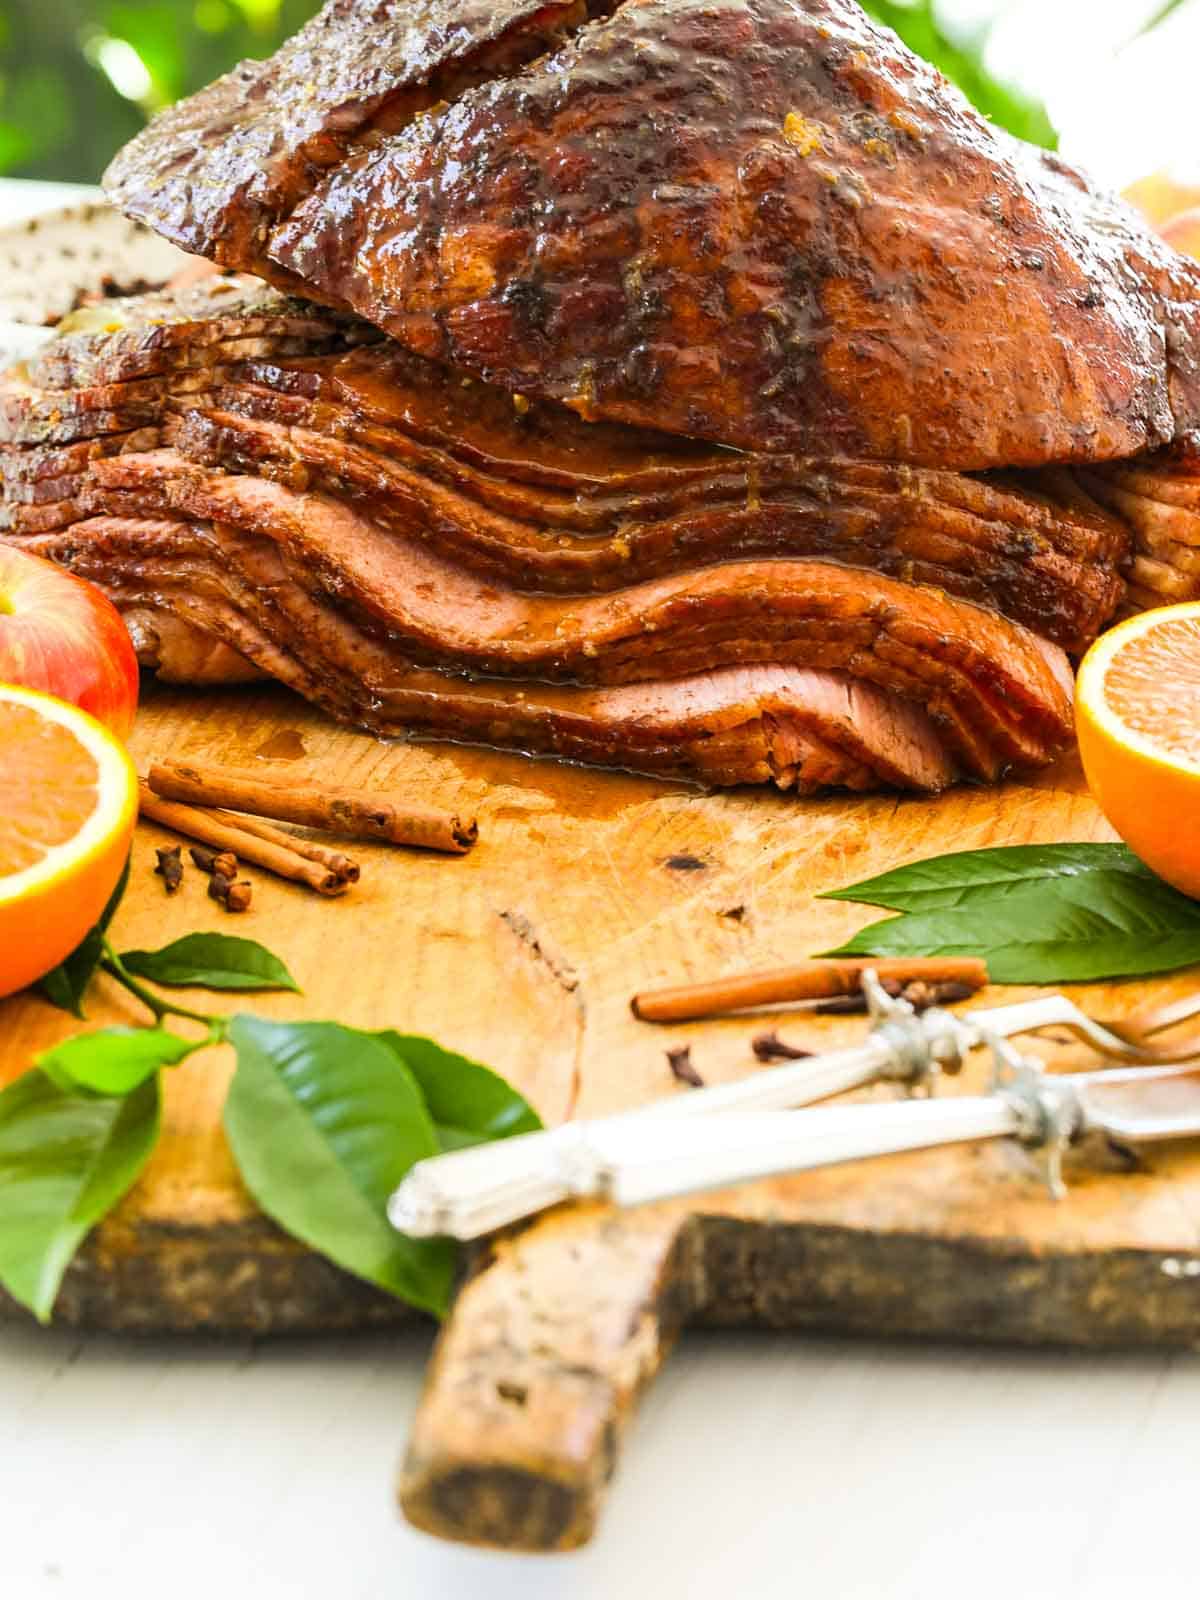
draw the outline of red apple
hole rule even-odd
[[[80,706],[124,740],[132,728],[138,693],[138,667],[132,644],[119,612],[98,588],[48,561],[18,549],[6,547],[0,539],[0,681],[43,691]]]

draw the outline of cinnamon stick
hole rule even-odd
[[[904,984],[916,980],[959,983],[974,991],[988,983],[986,963],[975,958],[865,958],[814,959],[771,971],[742,974],[709,982],[636,994],[630,1004],[635,1016],[644,1021],[663,1023],[691,1020],[756,1007],[858,993],[863,971],[873,968],[881,978]]]
[[[468,850],[477,838],[477,823],[446,812],[413,804],[399,795],[323,787],[316,782],[275,777],[265,778],[259,773],[192,762],[164,761],[151,766],[148,785],[162,798],[202,806],[222,808],[361,838],[459,854]]]
[[[141,815],[188,837],[214,847],[218,852],[231,851],[242,861],[249,862],[290,880],[300,882],[329,898],[344,893],[348,884],[329,869],[290,850],[246,832],[228,822],[215,811],[165,800],[153,792],[145,782],[139,782],[139,799]]]
[[[348,856],[315,842],[290,833],[256,817],[217,809],[212,813],[239,830],[293,851],[304,858],[321,864],[347,883],[357,883],[361,875],[360,865]]]

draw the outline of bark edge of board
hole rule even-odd
[[[276,1335],[355,1331],[412,1322],[420,1313],[350,1274],[291,1238],[263,1216],[205,1226],[182,1226],[139,1219],[128,1225],[117,1215],[100,1224],[68,1267],[53,1312],[55,1324],[113,1333],[158,1334]],[[33,1318],[0,1288],[0,1321]]]
[[[546,1554],[576,1549],[592,1537],[641,1392],[666,1360],[677,1333],[688,1323],[923,1338],[952,1336],[969,1342],[1121,1348],[1200,1346],[1200,1253],[1178,1257],[1147,1249],[1035,1253],[1022,1240],[938,1239],[912,1232],[872,1233],[843,1227],[649,1210],[623,1214],[589,1209],[557,1212],[501,1240],[464,1286],[430,1364],[399,1485],[400,1508],[413,1525],[449,1541]]]

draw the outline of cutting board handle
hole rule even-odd
[[[679,1207],[652,1207],[622,1214],[605,1207],[576,1205],[558,1210],[494,1241],[467,1281],[436,1346],[399,1485],[401,1506],[410,1523],[446,1539],[538,1551],[571,1550],[591,1538],[623,1434],[641,1390],[660,1368],[679,1328],[702,1299],[696,1233]]]

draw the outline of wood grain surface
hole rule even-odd
[[[429,1034],[510,1076],[551,1123],[677,1093],[664,1052],[685,1041],[708,1083],[759,1071],[749,1046],[763,1019],[742,1017],[662,1028],[636,1022],[627,1005],[634,990],[793,960],[827,947],[878,913],[813,898],[821,890],[951,848],[1110,836],[1071,761],[1029,784],[957,791],[934,801],[885,797],[801,802],[757,791],[721,794],[445,746],[390,745],[337,728],[282,691],[200,693],[151,690],[134,736],[139,766],[168,753],[383,789],[479,816],[480,845],[460,860],[362,845],[363,882],[334,902],[257,874],[253,913],[232,919],[209,900],[198,872],[169,901],[151,867],[162,830],[139,828],[130,891],[113,929],[119,948],[152,946],[201,927],[258,937],[285,957],[305,994],[253,998],[249,1007],[280,1018],[322,1017]],[[1164,1147],[1136,1168],[1097,1148],[1072,1155],[1069,1198],[1052,1205],[1025,1153],[995,1144],[890,1157],[627,1215],[567,1207],[479,1252],[437,1350],[401,1487],[412,1520],[446,1536],[537,1549],[569,1547],[589,1537],[637,1395],[686,1321],[960,1338],[1095,1344],[1200,1344],[1200,1149]],[[406,1312],[287,1239],[256,1212],[234,1171],[219,1126],[232,1061],[228,1051],[198,1055],[169,1077],[163,1141],[142,1183],[94,1234],[66,1277],[59,1320],[124,1330],[307,1331],[390,1323]],[[0,1080],[79,1025],[31,995],[0,1003]],[[1074,989],[1097,1014],[1117,1014],[1194,987],[1196,973],[1150,982]],[[791,1039],[820,1049],[861,1036],[862,1021],[796,1015],[771,1019]],[[89,1024],[134,1019],[136,1003],[100,979]],[[947,1092],[976,1092],[986,1070],[982,1061]],[[1068,1068],[1079,1055],[1046,1045]]]

